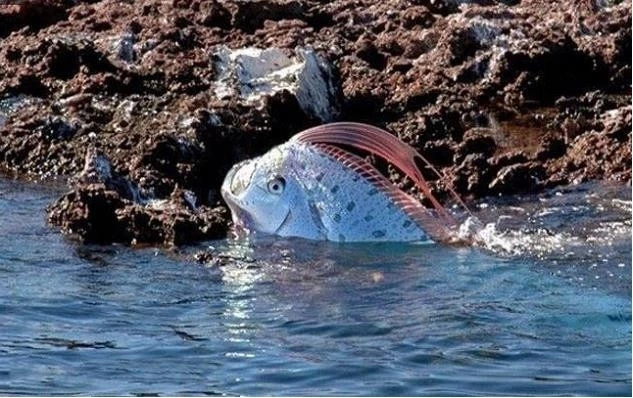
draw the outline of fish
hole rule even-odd
[[[236,227],[249,232],[336,242],[418,242],[425,243],[450,242],[456,239],[457,221],[435,197],[416,162],[420,161],[439,174],[437,170],[413,148],[385,130],[367,124],[351,122],[338,122],[317,126],[298,133],[283,144],[274,147],[261,156],[239,162],[230,169],[221,185],[221,194],[231,211],[233,223]],[[432,208],[425,206],[417,199],[397,187],[364,158],[346,149],[353,148],[381,157],[399,169],[415,183],[421,193],[430,201]],[[455,192],[449,191],[462,206],[467,207]]]

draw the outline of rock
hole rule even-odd
[[[26,27],[33,30],[38,30],[54,24],[67,18],[69,9],[73,3],[61,0],[45,0],[43,1],[14,1],[4,2],[0,10],[0,38],[6,36],[11,32]]]
[[[136,205],[127,206],[117,211],[117,219],[124,231],[124,235],[128,243],[137,244],[160,244],[170,246],[176,246],[204,240],[219,239],[226,237],[226,226],[228,222],[226,208],[218,207],[211,209],[204,207],[193,211],[174,202],[170,203],[159,208]]]
[[[159,207],[139,204],[122,198],[117,192],[106,188],[105,184],[96,184],[82,184],[66,194],[49,208],[49,222],[60,227],[62,232],[76,238],[85,243],[105,243],[118,242],[135,245],[145,244],[173,246],[205,240],[222,238],[226,236],[227,211],[223,206],[210,209],[204,207],[193,210],[174,200],[167,201]]]
[[[231,15],[229,11],[216,1],[207,1],[202,4],[203,7],[200,12],[200,16],[198,17],[198,21],[201,25],[209,27],[216,27],[220,28],[225,29],[229,28],[231,24]]]
[[[528,161],[528,157],[522,151],[516,150],[511,150],[511,151],[500,154],[493,157],[489,160],[490,165],[498,169],[507,166],[518,163],[524,163]]]
[[[225,236],[228,216],[226,208],[220,206],[210,209],[204,206],[197,206],[195,195],[190,191],[176,187],[169,197],[165,199],[146,198],[141,195],[136,184],[118,175],[113,169],[108,158],[97,150],[92,149],[87,153],[84,170],[73,180],[75,184],[72,189],[49,208],[49,222],[60,227],[63,233],[73,236],[87,243],[101,243],[120,242],[128,244],[148,244],[172,246],[204,240],[221,238]]]
[[[233,163],[262,153],[304,129],[325,121],[344,120],[366,122],[386,128],[421,152],[447,176],[462,195],[476,197],[596,179],[631,181],[631,3],[622,1],[448,0],[389,2],[370,0],[337,0],[325,2],[299,0],[132,2],[84,2],[47,0],[0,6],[0,170],[31,179],[78,175],[86,165],[86,153],[91,147],[107,157],[111,177],[94,165],[74,182],[64,213],[52,218],[94,241],[181,242],[213,235],[201,230],[203,215],[221,206],[219,186]],[[227,227],[229,218],[208,218],[220,236]],[[101,206],[107,210],[107,220],[96,220],[89,210]],[[439,195],[445,182],[431,181],[432,189]],[[15,98],[29,98],[7,107]],[[104,225],[102,234],[91,226]]]
[[[113,41],[112,46],[112,51],[118,59],[122,60],[128,63],[133,63],[136,57],[134,50],[134,45],[136,41],[135,34],[128,32],[117,38]]]
[[[232,21],[233,25],[247,32],[252,32],[259,28],[261,28],[266,20],[273,20],[290,19],[301,16],[305,11],[303,3],[295,0],[273,0],[269,1],[255,0],[250,1],[243,1],[235,2],[235,10],[232,15]]]
[[[560,157],[564,155],[566,151],[566,146],[564,140],[560,138],[552,137],[546,137],[541,143],[537,149],[535,156],[537,160],[542,161]]]
[[[372,68],[380,70],[384,69],[386,65],[386,59],[385,55],[380,52],[376,47],[373,41],[366,38],[361,40],[357,43],[358,49],[355,54],[361,59],[367,62]]]
[[[544,174],[544,170],[542,166],[534,163],[520,163],[502,167],[499,171],[489,186],[491,192],[500,194],[523,193],[528,193],[536,191],[541,187]]]
[[[629,106],[619,108],[607,111],[601,115],[600,119],[604,127],[603,131],[606,136],[620,141],[624,141],[628,138],[630,142],[632,127],[632,108],[629,104]]]
[[[56,39],[48,40],[46,53],[41,62],[41,66],[45,75],[64,80],[70,79],[77,75],[83,67],[87,71],[98,72],[115,70],[103,53],[96,49],[92,41],[85,39],[77,41],[70,39]]]
[[[86,243],[104,243],[119,242],[123,236],[115,211],[124,207],[125,203],[118,193],[107,189],[104,184],[87,184],[65,194],[48,209],[48,221],[52,224],[60,227],[61,231],[66,234],[77,237]]]
[[[67,140],[72,138],[79,128],[77,124],[70,122],[59,116],[49,116],[42,125],[39,126],[33,131],[48,140]]]
[[[447,166],[451,164],[454,156],[454,151],[455,143],[452,141],[444,139],[445,140],[439,140],[429,141],[424,144],[424,147],[421,153],[430,163],[437,167]]]
[[[74,178],[74,182],[80,184],[103,184],[106,190],[115,192],[123,199],[129,200],[133,202],[140,203],[144,201],[138,188],[133,182],[119,175],[112,170],[112,166],[109,159],[100,151],[90,147],[86,153],[84,167],[77,177]]]
[[[486,155],[479,153],[465,155],[466,156],[459,166],[457,166],[451,174],[453,175],[452,186],[455,191],[462,194],[473,194],[477,196],[482,196],[488,194],[488,185],[491,179],[491,171]]]
[[[244,48],[236,50],[231,50],[226,47],[221,47],[214,55],[214,65],[219,75],[215,87],[215,93],[220,98],[231,98],[236,96],[247,103],[252,104],[260,104],[267,98],[282,90],[288,91],[295,96],[302,110],[312,117],[323,122],[332,121],[338,114],[338,97],[331,66],[311,49],[296,48],[294,57],[287,56],[283,50],[274,48],[263,49],[253,48]]]
[[[491,133],[491,130],[486,128],[472,128],[465,133],[462,141],[459,145],[455,157],[455,163],[461,162],[467,154],[480,153],[487,157],[493,156],[497,148],[496,142]]]

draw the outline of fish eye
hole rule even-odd
[[[284,178],[280,176],[277,176],[268,181],[267,186],[268,191],[273,194],[279,195],[279,194],[283,193],[285,186],[286,182]]]

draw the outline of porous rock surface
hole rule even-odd
[[[0,171],[34,179],[73,175],[70,191],[49,208],[49,221],[87,242],[177,244],[224,236],[229,220],[218,193],[221,181],[233,163],[261,153],[307,127],[334,120],[362,121],[384,127],[415,147],[447,175],[447,180],[433,185],[440,195],[447,184],[466,197],[535,192],[546,187],[594,179],[631,180],[631,2],[612,0],[496,0],[322,1],[296,0],[124,2],[108,1],[30,0],[0,7]],[[271,61],[264,69],[249,68],[249,62],[264,57]],[[110,170],[104,174],[95,171],[98,164]]]

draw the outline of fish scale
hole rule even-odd
[[[334,241],[430,241],[430,239],[418,225],[400,209],[394,205],[393,201],[375,184],[355,172],[348,166],[335,159],[317,147],[306,144],[294,144],[287,147],[286,162],[294,176],[304,188],[310,201],[318,210],[321,222],[327,234],[327,239]],[[351,161],[366,162],[357,156],[349,155]],[[312,167],[300,167],[306,164]]]

